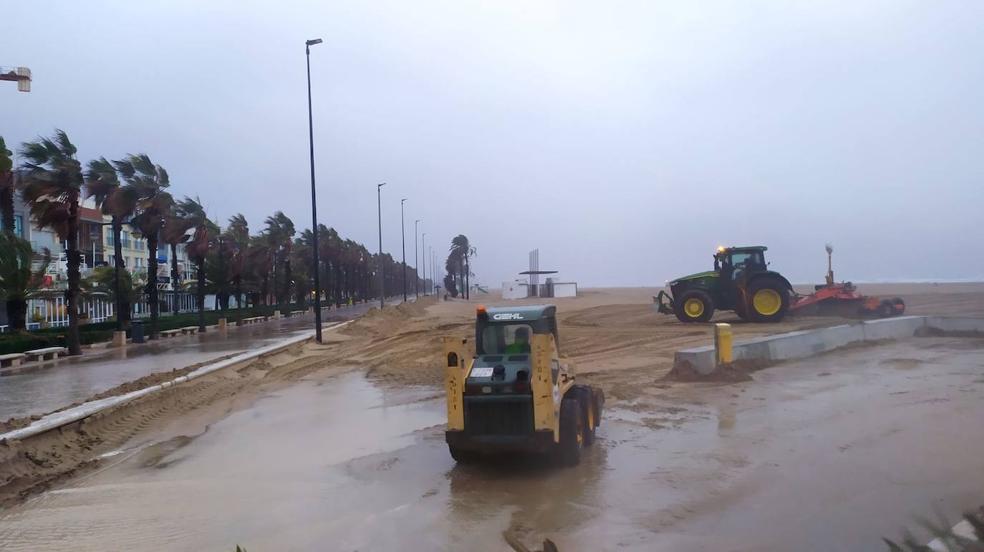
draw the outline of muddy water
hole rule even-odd
[[[935,508],[949,517],[984,502],[978,475],[984,472],[984,400],[984,351],[972,340],[927,339],[827,356],[758,372],[755,381],[735,385],[676,385],[654,403],[617,404],[607,415],[598,441],[578,468],[557,470],[532,462],[495,461],[483,466],[455,466],[442,440],[443,404],[432,389],[380,389],[355,372],[320,381],[308,380],[226,418],[203,433],[119,452],[102,471],[0,515],[0,550],[232,550],[238,542],[251,550],[506,550],[500,532],[511,529],[531,543],[547,535],[565,550],[879,550],[881,536],[896,536],[901,526]]]
[[[122,384],[156,372],[164,372],[216,359],[268,345],[285,338],[303,334],[313,328],[313,315],[305,315],[234,329],[224,332],[213,331],[196,336],[161,340],[127,348],[90,352],[81,357],[67,358],[26,370],[0,371],[0,420],[29,415],[46,413],[82,400]],[[326,313],[325,322],[352,319],[364,313],[371,305],[365,304],[337,309]]]

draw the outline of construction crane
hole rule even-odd
[[[31,72],[29,68],[25,67],[18,67],[14,69],[4,67],[0,67],[0,81],[10,81],[17,82],[18,91],[23,92],[30,92],[31,88]]]

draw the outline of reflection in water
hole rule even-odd
[[[447,542],[452,543],[459,527],[490,527],[489,520],[502,518],[502,524],[492,524],[493,534],[483,536],[501,544],[490,549],[502,549],[501,540],[497,534],[506,529],[529,543],[541,541],[543,535],[556,534],[580,525],[596,515],[599,501],[600,483],[606,469],[608,450],[603,439],[598,439],[594,445],[584,451],[581,463],[574,467],[557,467],[546,456],[525,455],[491,456],[483,462],[465,465],[456,465],[447,472],[450,496],[448,503],[449,534]]]
[[[736,408],[734,404],[729,402],[730,403],[719,404],[717,408],[718,430],[718,436],[726,436],[735,428],[737,416]]]

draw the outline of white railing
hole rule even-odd
[[[28,300],[26,316],[26,330],[34,330],[50,327],[67,327],[69,323],[67,305],[63,295],[53,295],[48,297],[38,298]],[[105,322],[114,318],[114,303],[108,299],[98,298],[80,299],[79,308],[80,318],[86,323]],[[185,293],[172,294],[164,291],[159,294],[162,304],[161,315],[166,316],[177,313],[197,312],[195,294]],[[150,306],[148,302],[142,301],[131,305],[131,319],[141,319],[150,317]],[[0,333],[10,332],[9,325],[0,325]],[[236,298],[230,297],[230,307],[235,308]],[[206,310],[213,310],[213,306],[206,299]]]
[[[167,291],[160,291],[159,294],[162,300],[167,306],[167,311],[172,312],[192,312],[196,311],[196,303],[194,295],[187,293],[178,293],[177,298],[177,309],[175,309],[175,295]]]

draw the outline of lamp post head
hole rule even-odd
[[[386,185],[386,182],[381,183],[377,184],[377,188],[381,188],[381,187]]]
[[[319,38],[317,39],[306,40],[306,46],[310,46],[320,44],[322,43],[322,39]]]

